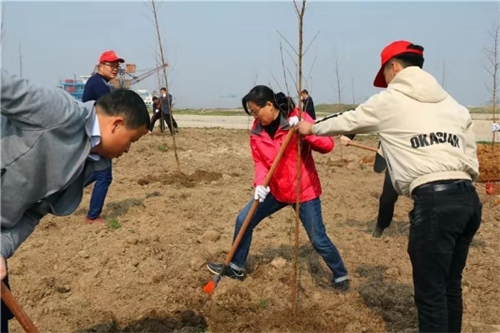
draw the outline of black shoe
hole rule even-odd
[[[344,280],[339,282],[336,282],[332,281],[331,284],[334,289],[340,292],[346,292],[349,290],[350,286],[349,279]]]
[[[244,271],[242,270],[237,270],[232,268],[228,266],[226,268],[223,264],[215,263],[208,263],[206,268],[214,274],[222,275],[239,280],[243,280],[245,277]],[[223,273],[223,271],[224,267],[225,269]]]
[[[376,226],[373,231],[372,234],[373,237],[377,238],[381,238],[384,232],[384,228],[381,227],[377,225]]]

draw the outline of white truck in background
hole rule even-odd
[[[135,91],[141,96],[141,97],[144,101],[147,107],[152,107],[153,103],[152,97],[153,99],[153,97],[149,90],[143,89],[139,89]]]

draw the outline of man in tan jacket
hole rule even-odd
[[[327,117],[312,124],[302,121],[297,125],[300,133],[329,136],[359,133],[378,133],[392,183],[399,194],[411,197],[415,204],[410,214],[410,230],[408,251],[412,265],[416,305],[418,310],[419,330],[423,332],[461,332],[462,306],[461,278],[466,262],[470,243],[481,223],[482,206],[472,182],[478,178],[478,162],[471,118],[467,109],[455,101],[439,84],[433,76],[421,69],[424,61],[422,47],[406,41],[396,41],[385,48],[381,55],[381,67],[374,82],[375,87],[387,88],[353,110]]]

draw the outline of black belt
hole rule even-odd
[[[449,190],[464,190],[471,191],[475,190],[475,188],[470,180],[454,180],[452,181],[438,181],[424,184],[419,186],[412,191],[412,196],[432,193],[435,192],[439,192]]]

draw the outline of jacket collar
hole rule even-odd
[[[281,112],[280,113],[280,125],[278,130],[287,130],[290,128],[288,120],[286,116]],[[255,120],[255,124],[256,123],[252,130],[252,134],[260,136],[264,130],[264,126],[257,120]]]

